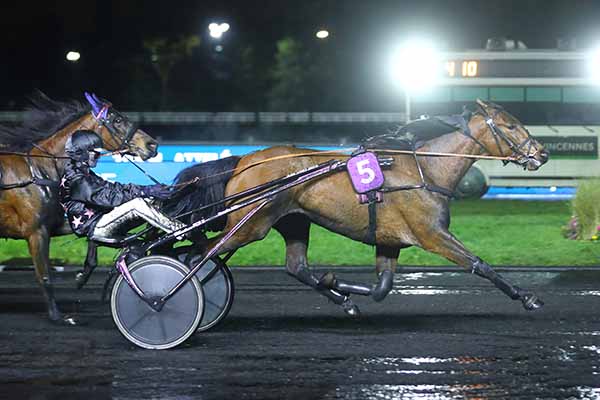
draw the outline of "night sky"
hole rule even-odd
[[[226,48],[237,49],[245,45],[253,45],[260,60],[258,73],[272,65],[277,40],[289,36],[314,47],[314,32],[321,26],[331,31],[326,50],[338,59],[336,73],[356,85],[355,92],[363,91],[366,97],[375,95],[363,89],[370,87],[380,74],[376,67],[398,40],[409,35],[427,35],[446,49],[483,48],[487,37],[502,36],[522,40],[530,48],[554,48],[558,37],[576,37],[579,48],[600,45],[600,1],[503,0],[499,1],[439,1],[427,0],[409,1],[367,0],[291,1],[275,0],[253,1],[189,1],[119,0],[90,1],[61,0],[4,2],[0,14],[0,28],[2,35],[2,61],[0,65],[0,109],[20,108],[27,94],[37,87],[55,98],[78,97],[83,90],[93,90],[127,106],[152,108],[139,85],[153,78],[147,70],[139,83],[132,83],[125,72],[131,70],[131,65],[147,57],[141,45],[144,38],[198,34],[203,42],[189,65],[178,73],[172,91],[193,109],[235,110],[230,100],[236,90],[213,80],[205,53],[212,47],[206,28],[211,20],[225,20],[232,26],[223,43]],[[65,53],[76,48],[83,56],[78,64],[66,62]],[[196,94],[186,97],[186,86],[194,84]]]

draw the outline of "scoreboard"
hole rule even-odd
[[[442,53],[441,58],[442,62],[441,71],[442,78],[440,84],[445,85],[491,86],[498,85],[555,86],[570,86],[589,85],[592,72],[588,53],[581,52],[551,51],[539,50],[521,50],[517,51],[504,51],[500,52],[488,51],[453,52]]]

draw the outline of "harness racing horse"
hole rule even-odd
[[[58,185],[67,158],[64,151],[65,143],[72,133],[80,129],[91,129],[100,135],[107,150],[129,153],[147,159],[156,155],[158,143],[106,102],[86,93],[88,105],[78,102],[61,102],[52,100],[39,91],[32,99],[33,107],[26,111],[24,122],[18,127],[0,126],[0,237],[27,240],[37,279],[41,287],[47,305],[49,318],[54,322],[72,325],[78,323],[73,317],[61,315],[56,303],[50,274],[49,243],[51,236],[72,233],[64,216],[64,212],[58,200]],[[97,257],[94,249],[87,259]]]
[[[449,206],[451,195],[461,179],[477,158],[499,158],[513,162],[529,170],[536,170],[548,160],[548,154],[519,121],[497,105],[477,100],[478,110],[464,120],[464,127],[426,141],[413,152],[394,152],[392,147],[397,138],[392,133],[371,138],[364,145],[375,153],[393,155],[392,167],[385,171],[385,184],[379,191],[384,194],[382,201],[376,204],[376,228],[371,232],[374,221],[370,222],[368,206],[359,204],[347,173],[337,173],[305,183],[277,195],[219,249],[219,254],[229,252],[247,244],[264,238],[272,227],[282,235],[286,244],[286,271],[341,306],[349,315],[357,315],[360,311],[349,298],[350,294],[371,295],[375,301],[381,301],[391,290],[400,250],[414,245],[441,256],[490,281],[513,300],[520,300],[526,310],[534,310],[544,304],[536,295],[513,285],[465,247],[449,230],[450,221]],[[317,278],[308,267],[307,252],[311,222],[352,239],[376,245],[376,285],[349,282],[339,279],[330,272]],[[291,147],[273,147],[242,157],[226,185],[225,195],[229,196],[340,156]],[[198,246],[206,253],[251,210],[249,206],[229,215],[223,232]],[[178,181],[195,177],[192,169],[179,174]],[[433,153],[454,153],[452,157],[432,157]],[[418,153],[429,153],[425,157]]]

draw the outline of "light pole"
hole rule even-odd
[[[431,42],[423,40],[412,40],[404,43],[393,54],[391,67],[392,73],[392,77],[400,86],[404,92],[405,100],[405,120],[407,124],[411,119],[411,101],[414,94],[430,90],[437,82],[440,70],[440,62],[438,53]]]
[[[411,120],[411,98],[410,91],[406,88],[404,92],[405,102],[405,123],[408,124]]]
[[[229,52],[225,50],[225,33],[230,30],[230,24],[222,21],[213,21],[208,26],[208,32],[210,36],[210,52],[209,56],[210,60],[210,68],[215,79],[222,81],[226,81],[230,79],[232,75],[232,65],[231,61],[227,55]]]

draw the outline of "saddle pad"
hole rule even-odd
[[[355,191],[360,194],[381,188],[384,182],[384,176],[379,164],[378,160],[375,154],[371,152],[365,152],[350,158],[347,163],[347,169],[353,186]]]

